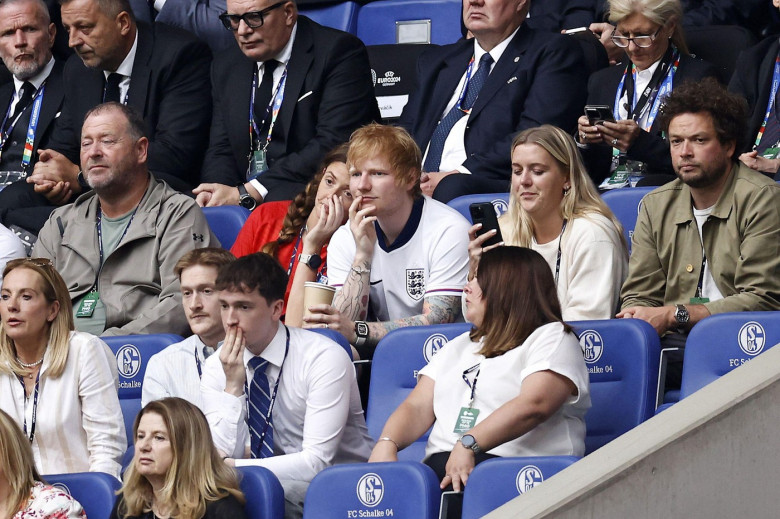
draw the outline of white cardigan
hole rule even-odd
[[[45,357],[41,369],[35,435],[32,445],[36,466],[41,474],[99,471],[119,477],[122,456],[127,447],[122,414],[117,394],[118,378],[115,358],[107,345],[97,337],[83,332],[71,332],[68,357],[63,373],[57,378],[49,378],[50,359]],[[23,386],[15,375],[0,374],[0,408],[6,412],[22,427],[26,414],[28,429],[31,425],[33,395],[26,406]]]

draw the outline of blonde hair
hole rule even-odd
[[[42,294],[49,303],[59,302],[59,310],[49,328],[49,341],[45,355],[49,358],[48,377],[57,378],[63,373],[68,356],[70,332],[74,330],[74,325],[72,305],[66,284],[51,262],[46,258],[23,258],[9,261],[6,266],[3,273],[4,280],[10,272],[18,268],[23,268],[31,270],[37,273],[41,281]],[[17,353],[13,339],[9,338],[4,327],[0,327],[0,373],[4,373],[24,376],[28,374],[29,370],[21,365],[17,359]]]
[[[4,475],[7,480],[10,490],[8,499],[5,504],[5,509],[0,508],[0,516],[11,517],[25,505],[30,496],[30,492],[36,481],[40,481],[41,477],[37,472],[30,443],[14,420],[5,412],[0,409],[0,464],[3,468]]]
[[[625,18],[635,13],[640,14],[659,26],[665,26],[671,22],[675,23],[675,28],[672,34],[671,40],[682,54],[688,55],[689,53],[682,26],[683,12],[682,6],[679,0],[608,0],[609,23],[616,25]]]
[[[617,230],[623,247],[624,253],[627,257],[627,246],[622,230],[622,226],[607,205],[603,202],[587,172],[573,138],[561,129],[551,125],[543,125],[535,128],[526,129],[516,136],[512,143],[512,153],[520,144],[535,144],[545,150],[559,165],[569,180],[570,188],[563,196],[560,206],[561,217],[570,222],[575,218],[586,217],[590,214],[599,214],[610,220]],[[500,218],[502,234],[507,244],[527,247],[531,247],[533,236],[533,224],[530,217],[522,207],[513,190],[510,195],[508,212]],[[571,230],[570,224],[566,232]]]
[[[169,516],[184,519],[200,519],[206,513],[206,504],[233,495],[241,504],[246,501],[239,487],[237,471],[225,464],[214,446],[208,424],[204,415],[196,406],[181,398],[171,397],[149,402],[135,418],[133,432],[135,438],[141,417],[147,413],[155,413],[161,416],[167,429],[172,451],[172,464],[167,473],[160,493],[161,505],[171,511]],[[124,483],[119,493],[124,499],[118,511],[120,517],[139,516],[151,510],[154,502],[154,495],[151,485],[146,478],[136,470],[135,458],[124,474]],[[141,451],[136,447],[136,458]]]
[[[420,180],[421,175],[422,153],[414,140],[406,130],[400,127],[371,123],[354,131],[349,140],[349,149],[347,155],[347,166],[350,172],[357,162],[380,156],[388,162],[394,176],[396,185],[410,184],[413,186],[412,193],[414,197],[421,195]]]

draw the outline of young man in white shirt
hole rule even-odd
[[[351,177],[350,186],[354,199],[350,212],[349,222],[335,232],[328,247],[328,283],[338,288],[332,306],[322,305],[312,306],[312,316],[304,319],[308,326],[336,329],[356,346],[362,358],[371,357],[378,341],[394,328],[452,322],[460,317],[461,293],[467,280],[468,260],[468,222],[455,210],[420,193],[421,152],[409,134],[402,128],[372,124],[355,131],[350,140],[348,163]]]
[[[180,258],[174,267],[174,271],[180,282],[184,312],[193,335],[183,341],[169,346],[149,359],[144,378],[142,389],[142,407],[151,401],[167,397],[180,397],[202,408],[200,381],[203,363],[214,351],[225,336],[215,284],[219,270],[222,266],[234,261],[235,257],[229,251],[219,248],[204,248],[190,251]]]
[[[274,258],[265,254],[257,253],[237,259],[220,271],[216,284],[226,336],[222,346],[205,363],[201,386],[205,412],[217,448],[227,456],[226,463],[239,466],[258,465],[271,470],[279,479],[285,491],[286,508],[285,517],[302,517],[303,502],[308,484],[315,475],[332,464],[367,461],[373,443],[367,431],[351,359],[338,344],[318,334],[286,326],[280,322],[287,279],[286,273]]]

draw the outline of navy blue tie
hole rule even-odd
[[[264,458],[273,456],[273,425],[270,418],[269,411],[271,401],[268,378],[265,373],[268,361],[256,356],[249,361],[249,366],[254,369],[254,375],[249,390],[249,426],[251,441],[251,458]]]
[[[427,172],[438,172],[440,165],[445,142],[454,125],[472,108],[485,81],[488,77],[493,59],[489,53],[485,53],[480,59],[479,66],[475,74],[473,74],[468,83],[465,94],[461,103],[457,103],[441,120],[432,135],[423,169]]]

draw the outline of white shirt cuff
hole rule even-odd
[[[268,193],[268,189],[263,186],[257,179],[253,179],[249,181],[249,184],[256,189],[263,199],[265,199]]]
[[[156,11],[159,12],[162,10],[165,4],[166,0],[154,0],[153,6]]]

